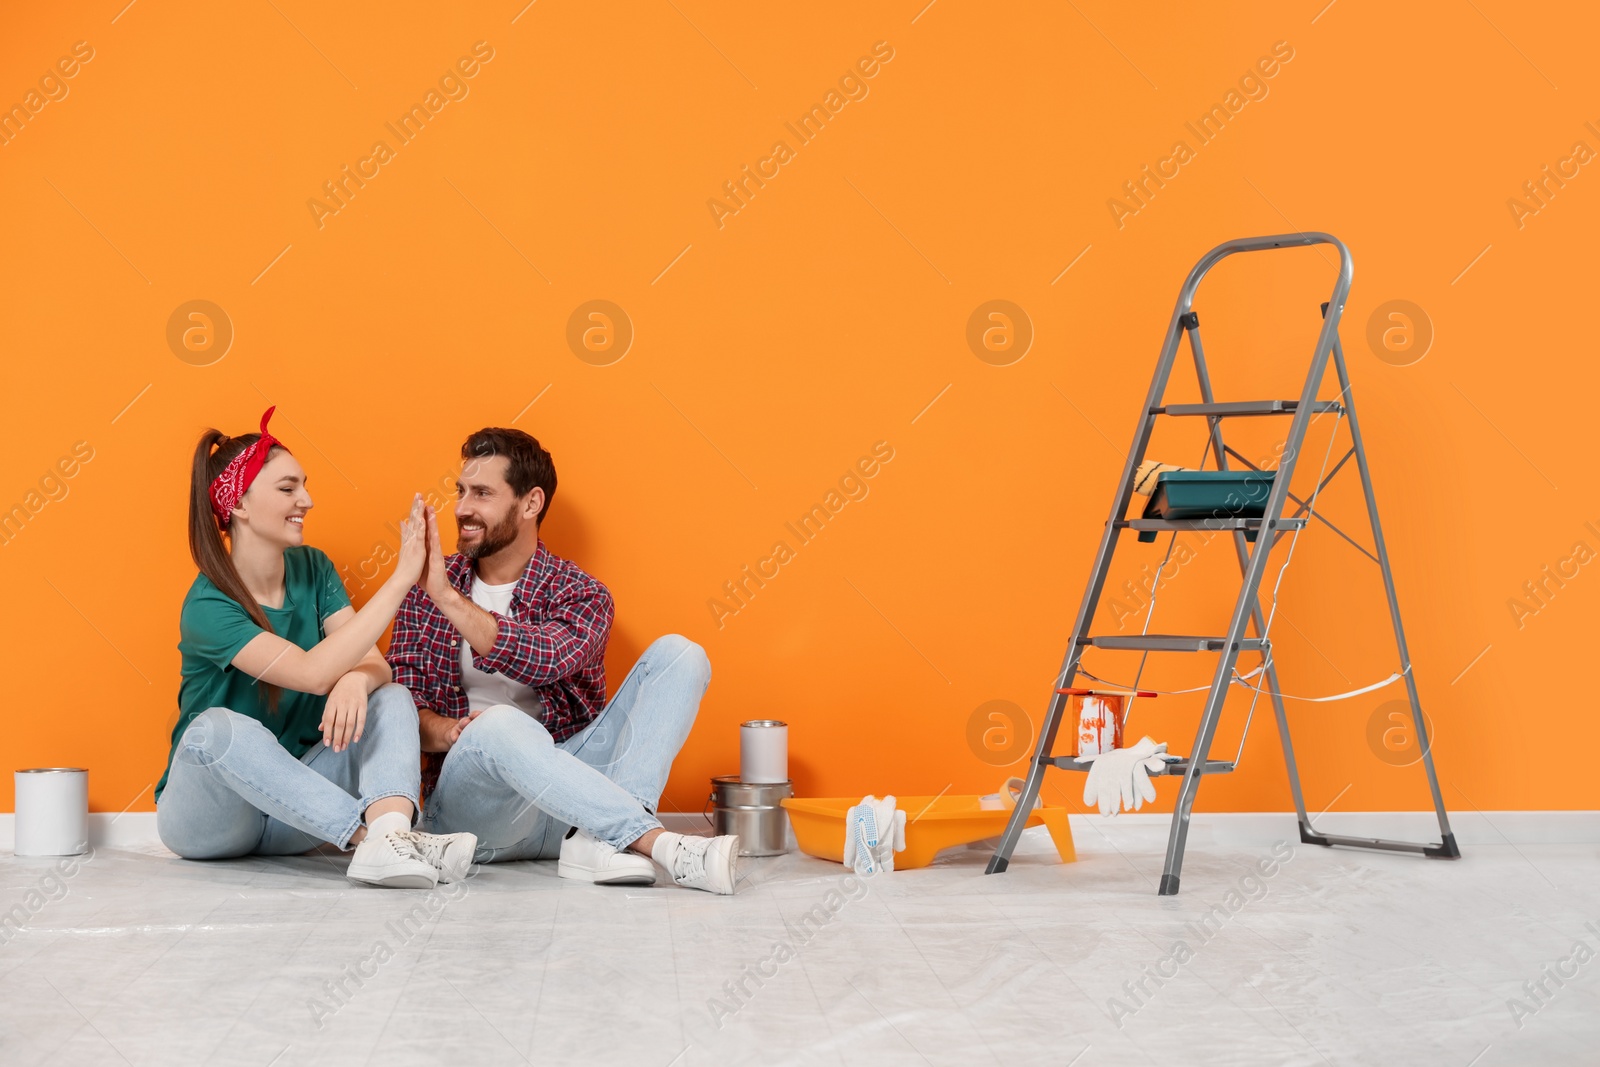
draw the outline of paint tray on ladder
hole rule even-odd
[[[1239,470],[1204,471],[1180,470],[1160,473],[1142,518],[1173,520],[1262,518],[1276,471]],[[1153,542],[1157,535],[1156,530],[1140,530],[1137,539],[1142,542]],[[1247,541],[1256,541],[1257,530],[1246,530]]]

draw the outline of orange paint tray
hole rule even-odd
[[[907,812],[906,849],[893,855],[896,870],[926,867],[940,850],[1001,835],[1011,815],[1011,809],[982,809],[978,795],[896,796],[896,809]],[[789,816],[799,850],[814,857],[842,863],[845,831],[845,817],[849,808],[861,802],[861,797],[837,797],[829,798],[786,798],[781,801]],[[1075,850],[1066,808],[1046,805],[1032,810],[1025,826],[1045,825],[1063,863],[1076,861]]]

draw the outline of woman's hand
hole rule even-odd
[[[450,588],[448,566],[442,550],[442,543],[438,529],[437,514],[431,506],[426,506],[424,515],[425,521],[427,552],[427,560],[420,583],[428,594],[436,603],[442,599]]]
[[[342,752],[351,744],[360,741],[364,728],[368,702],[367,679],[359,673],[351,672],[340,678],[329,692],[320,728],[322,732],[325,746],[330,746],[337,752]]]
[[[415,496],[410,512],[400,525],[401,543],[393,579],[407,586],[415,585],[422,575],[428,552],[426,518],[422,497],[420,493]]]

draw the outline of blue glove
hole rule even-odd
[[[861,802],[847,810],[845,821],[844,865],[860,874],[870,875],[893,870],[893,853],[905,849],[905,812],[895,810],[895,798],[890,794],[881,799],[869,794]]]

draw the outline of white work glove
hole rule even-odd
[[[905,812],[895,810],[895,799],[891,794],[881,799],[869,794],[861,803],[847,810],[843,859],[844,865],[860,874],[869,875],[893,870],[893,853],[905,849]]]
[[[881,871],[894,871],[894,852],[906,850],[905,833],[907,818],[905,810],[897,810],[895,797],[890,795],[875,803],[875,820],[879,829],[880,842],[875,858]]]
[[[1079,758],[1078,763],[1092,763],[1086,778],[1083,801],[1086,806],[1094,804],[1104,816],[1112,816],[1123,810],[1139,810],[1145,801],[1154,801],[1157,794],[1148,774],[1164,769],[1165,762],[1161,757],[1167,746],[1165,742],[1157,743],[1146,735],[1135,746]]]

